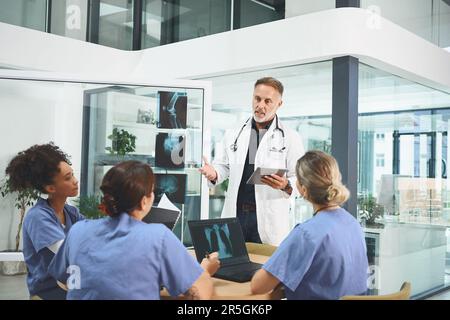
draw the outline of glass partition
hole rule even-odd
[[[103,175],[115,164],[127,160],[137,160],[150,164],[154,171],[156,180],[155,195],[155,205],[158,205],[164,193],[182,212],[185,218],[179,221],[200,219],[201,201],[201,186],[202,180],[197,168],[201,167],[203,115],[203,89],[162,87],[123,86],[114,85],[84,91],[85,122],[83,146],[90,146],[84,149],[84,174],[81,181],[81,195],[86,196],[98,195]],[[185,240],[190,242],[185,235],[183,226],[181,222],[176,226],[175,233]]]
[[[220,143],[226,129],[231,129],[245,122],[251,114],[253,88],[257,79],[266,76],[271,76],[280,80],[284,86],[283,104],[278,113],[281,121],[288,126],[300,133],[306,150],[319,149],[331,153],[331,110],[332,88],[332,61],[326,61],[318,63],[263,70],[208,78],[206,80],[212,81],[214,94],[213,99],[211,120],[212,136],[212,158],[214,158],[216,146]],[[210,218],[219,217],[222,210],[227,184],[223,183],[210,191]],[[291,211],[291,220],[292,226],[311,217],[313,212],[312,208],[304,199],[296,199]]]
[[[358,214],[372,240],[377,242],[377,251],[371,252],[379,261],[373,264],[372,287],[378,293],[396,292],[404,280],[412,283],[412,293],[417,296],[449,284],[448,274],[450,270],[446,231],[450,224],[449,181],[447,171],[449,149],[448,132],[450,121],[450,94],[420,85],[374,68],[361,64],[360,69],[359,98],[359,157],[358,180]]]
[[[161,45],[200,37],[230,30],[231,4],[231,0],[180,0],[175,2],[156,0],[145,0],[143,8],[142,35],[142,48],[148,48]]]
[[[92,17],[92,19],[98,19],[98,44],[124,50],[131,50],[133,45],[133,23],[134,19],[133,14],[133,10],[134,2],[127,0],[100,0],[99,13],[99,17]]]
[[[52,1],[51,6],[50,33],[64,36],[79,40],[86,41],[87,31],[87,26],[88,0],[60,0],[56,1]]]
[[[234,7],[235,12],[234,19],[234,29],[242,28],[278,20],[285,18],[285,6],[284,1],[265,1],[243,0],[235,0],[236,3]]]
[[[83,208],[81,212],[92,218],[99,218],[97,207],[101,194],[99,187],[104,174],[115,164],[127,160],[138,160],[149,164],[153,169],[156,178],[154,206],[157,206],[163,194],[182,212],[173,232],[187,245],[192,245],[186,221],[200,219],[200,213],[206,200],[202,201],[203,180],[198,170],[203,152],[205,88],[194,84],[165,86],[107,84],[80,82],[16,80],[2,79],[0,74],[0,136],[9,138],[2,139],[0,155],[0,180],[3,181],[5,166],[16,153],[36,144],[42,144],[52,141],[71,156],[75,175],[80,182],[80,196],[76,199],[69,199],[72,203]],[[6,214],[0,215],[0,250],[9,249],[13,242],[9,228],[17,226],[17,218],[12,199],[0,197],[0,210]]]
[[[305,0],[285,0],[285,17],[287,18],[301,15],[316,12],[325,10],[334,9],[336,5],[336,0],[317,0],[313,1]]]
[[[450,5],[449,1],[443,0],[398,0],[394,1],[386,0],[361,0],[361,8],[367,9],[395,23],[429,41],[434,43],[439,46],[444,47],[450,46]]]
[[[41,31],[46,31],[46,26],[47,0],[0,0],[0,22],[2,22],[15,25],[29,28]]]

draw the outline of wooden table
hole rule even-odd
[[[284,298],[284,290],[280,287],[269,293],[265,294],[252,295],[250,287],[250,282],[240,283],[230,281],[216,278],[212,277],[215,293],[212,298],[212,300],[278,300]],[[269,257],[260,255],[253,254],[249,254],[251,261],[262,264],[267,261]],[[161,298],[166,300],[175,299],[183,299],[183,297],[170,297],[166,290],[161,291]],[[190,253],[195,255],[191,250]]]

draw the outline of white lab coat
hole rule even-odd
[[[275,143],[270,141],[273,131],[276,127],[276,118],[261,140],[255,158],[255,167],[276,168],[288,168],[287,176],[293,188],[293,192],[290,197],[286,192],[274,189],[266,185],[255,185],[255,194],[258,228],[259,235],[263,243],[278,246],[290,231],[290,222],[289,215],[291,203],[297,193],[295,169],[297,160],[305,153],[301,137],[297,132],[285,126],[279,121],[279,128],[284,129],[286,150],[282,153],[269,152],[270,146]],[[222,141],[216,148],[216,156],[212,164],[218,175],[216,185],[229,178],[228,189],[221,217],[235,217],[238,192],[249,146],[251,130],[251,119],[243,130],[237,142],[237,151],[233,152],[230,147],[234,142],[242,126],[231,130],[227,130]],[[215,186],[209,182],[210,187]]]

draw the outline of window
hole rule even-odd
[[[379,141],[384,141],[385,137],[385,134],[383,133],[377,133],[376,135],[376,139]]]
[[[450,190],[446,172],[449,138],[447,133],[450,123],[450,95],[360,63],[359,88],[359,111],[360,159],[359,164],[361,173],[358,185],[358,197],[359,201],[358,216],[361,220],[367,216],[378,217],[383,224],[381,232],[375,232],[380,235],[378,263],[373,266],[375,280],[372,287],[380,294],[395,292],[404,280],[411,281],[413,289],[412,295],[417,297],[436,288],[450,285],[444,274],[449,267],[445,259],[448,255],[446,230],[450,216],[449,206]],[[366,234],[379,226],[375,220],[371,222],[365,218]],[[427,257],[428,264],[420,264],[422,257]],[[434,241],[423,241],[427,237]]]
[[[94,20],[98,18],[98,44],[124,50],[131,50],[133,45],[133,5],[134,1],[128,0],[100,0],[99,17],[93,17]]]
[[[47,0],[0,0],[0,22],[2,22],[15,25],[29,28],[41,31],[45,31],[46,27],[46,22]]]
[[[87,20],[88,4],[88,0],[60,0],[51,2],[51,8],[50,33],[64,36],[79,40],[86,41]]]
[[[379,167],[384,167],[385,165],[385,155],[383,154],[376,154],[376,166]]]

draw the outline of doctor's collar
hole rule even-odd
[[[267,124],[262,130],[269,130],[270,127],[274,120],[275,120],[276,116],[271,120],[267,122]],[[261,130],[257,128],[255,119],[252,116],[251,126],[252,124],[252,129],[259,130]]]

